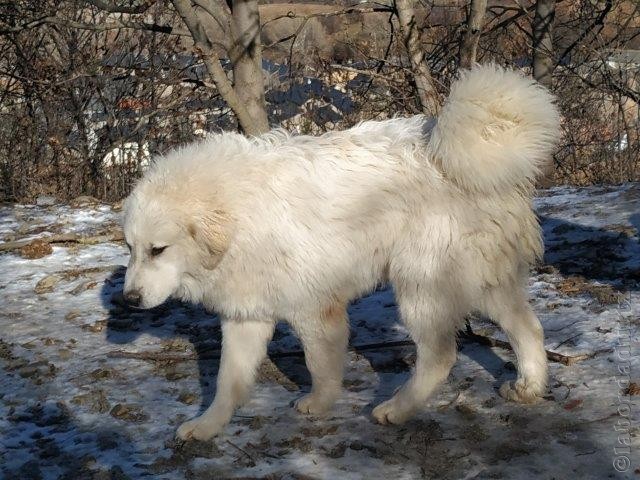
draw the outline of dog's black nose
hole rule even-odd
[[[140,305],[142,296],[141,297],[141,293],[137,290],[131,290],[133,291],[125,292],[124,294],[124,298],[126,303],[130,306],[137,307]]]

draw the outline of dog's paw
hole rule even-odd
[[[219,433],[224,429],[225,424],[217,421],[202,417],[198,417],[183,423],[178,429],[176,433],[177,437],[182,440],[186,440],[193,439],[203,441],[208,440]]]
[[[500,395],[507,400],[525,404],[529,404],[536,403],[540,398],[544,389],[540,387],[537,388],[526,384],[521,378],[513,382],[508,381],[502,384],[499,390]]]
[[[375,407],[372,413],[373,416],[378,423],[383,425],[392,424],[398,425],[404,423],[411,417],[415,409],[408,406],[403,406],[401,401],[396,396],[386,401]]]
[[[296,410],[304,414],[318,415],[327,412],[335,402],[336,399],[334,395],[328,396],[322,396],[314,393],[310,393],[299,399],[295,403]]]

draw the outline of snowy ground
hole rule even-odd
[[[192,306],[173,304],[145,313],[127,311],[119,301],[127,255],[123,244],[53,247],[53,253],[38,259],[25,259],[17,252],[0,255],[0,477],[27,479],[224,478],[311,479],[457,478],[562,479],[640,478],[639,380],[640,184],[612,188],[559,188],[541,192],[536,204],[543,223],[547,248],[545,263],[533,272],[530,284],[532,302],[546,329],[546,349],[570,356],[585,354],[593,356],[568,366],[552,361],[549,393],[534,407],[507,403],[497,395],[497,386],[515,375],[512,352],[461,340],[459,359],[448,380],[414,420],[401,427],[380,427],[370,420],[371,407],[390,396],[409,374],[413,358],[412,346],[359,350],[358,346],[406,339],[405,331],[398,323],[392,292],[382,290],[353,304],[350,310],[352,338],[344,395],[329,417],[305,418],[290,408],[291,402],[311,387],[302,357],[282,355],[300,347],[285,325],[278,329],[251,401],[237,413],[223,435],[211,442],[178,444],[173,438],[177,424],[201,411],[213,397],[220,335],[217,319]],[[68,232],[101,233],[117,225],[119,214],[107,206],[39,206],[0,206],[0,240],[6,241]],[[477,320],[473,330],[497,339],[504,337],[488,323]],[[161,352],[146,359],[118,357],[119,352]]]

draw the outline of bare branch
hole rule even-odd
[[[112,13],[140,14],[146,12],[158,0],[143,0],[137,5],[128,6],[119,5],[103,0],[84,0],[88,3],[99,8],[100,9]],[[132,4],[139,3],[134,1],[133,0]]]
[[[597,27],[604,28],[604,23],[607,16],[613,8],[613,0],[606,0],[605,6],[598,16],[569,46],[567,46],[559,57],[559,61],[560,60],[564,59],[579,43],[583,42],[586,37]],[[632,18],[630,15],[629,20]]]
[[[189,32],[181,29],[177,29],[169,25],[162,25],[151,23],[120,20],[115,20],[104,23],[95,23],[95,24],[79,22],[72,20],[55,16],[47,16],[14,27],[6,26],[0,26],[0,35],[5,35],[35,28],[48,24],[93,31],[104,31],[122,29],[133,29],[150,31],[180,36],[190,36]]]

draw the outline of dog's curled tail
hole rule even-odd
[[[446,177],[464,189],[484,192],[497,191],[532,185],[551,155],[559,139],[560,116],[551,93],[538,83],[515,72],[491,64],[477,67],[462,73],[459,79],[453,83],[450,94],[438,117],[429,141],[429,148],[432,158]]]

